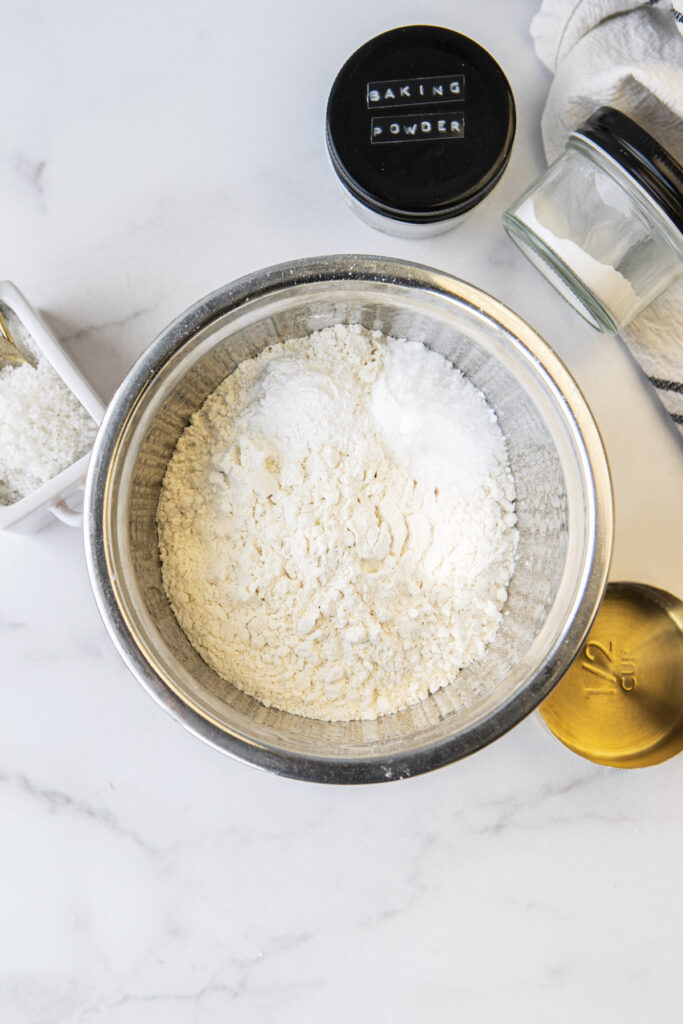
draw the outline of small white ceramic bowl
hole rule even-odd
[[[55,518],[74,526],[81,526],[83,514],[69,506],[68,499],[83,489],[90,456],[90,452],[20,500],[10,505],[0,505],[0,529],[9,529],[21,533],[33,533],[44,527]],[[47,359],[69,389],[76,397],[99,427],[104,415],[105,406],[63,349],[53,332],[17,288],[8,280],[0,283],[0,303],[13,312],[31,338],[37,351]]]

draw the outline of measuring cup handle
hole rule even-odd
[[[56,518],[67,525],[74,527],[81,527],[83,523],[83,514],[82,510],[76,511],[72,510],[66,503],[65,499],[61,499],[49,506],[49,509]]]

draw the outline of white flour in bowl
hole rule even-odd
[[[459,670],[480,656],[497,631],[517,548],[514,488],[502,432],[483,395],[443,357],[416,343],[386,338],[355,325],[339,326],[268,348],[257,357],[243,362],[208,398],[181,437],[165,475],[157,512],[163,581],[177,619],[196,650],[219,674],[268,705],[301,715],[328,720],[372,719],[410,706],[453,680]]]

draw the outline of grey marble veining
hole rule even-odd
[[[477,756],[423,778],[359,789],[334,789],[277,779],[221,757],[182,730],[147,697],[117,657],[93,603],[79,533],[56,524],[33,538],[0,535],[0,1020],[9,1024],[182,1024],[315,1022],[528,1021],[673,1024],[680,1017],[679,964],[683,928],[681,758],[641,772],[620,772],[582,762],[529,720]],[[199,296],[242,273],[292,257],[333,252],[381,253],[439,266],[488,289],[530,321],[556,348],[587,395],[603,434],[614,476],[618,526],[612,576],[640,579],[683,593],[681,446],[618,340],[599,337],[570,312],[505,239],[500,214],[542,168],[539,119],[549,78],[533,54],[527,31],[538,0],[435,3],[251,4],[127,2],[108,8],[73,0],[55,6],[0,2],[5,82],[0,135],[3,273],[45,314],[88,379],[106,399],[157,332]],[[481,41],[503,65],[517,98],[519,126],[511,163],[499,186],[475,215],[455,232],[418,242],[382,236],[355,219],[340,199],[324,153],[322,126],[327,91],[340,64],[363,41],[386,28],[421,20],[449,25]]]

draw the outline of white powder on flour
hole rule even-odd
[[[480,656],[498,629],[517,546],[514,488],[502,432],[484,397],[445,358],[415,343],[385,338],[360,326],[337,326],[266,349],[258,357],[245,361],[212,393],[180,438],[163,483],[157,514],[164,585],[176,616],[194,647],[219,674],[270,706],[325,720],[372,719],[411,705],[452,681],[460,669]]]

